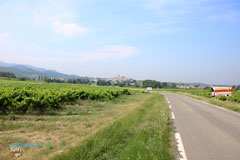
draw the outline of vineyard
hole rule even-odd
[[[58,109],[65,103],[74,102],[78,100],[111,100],[121,95],[128,95],[130,94],[129,90],[110,87],[100,87],[85,85],[63,84],[51,84],[46,83],[30,82],[12,81],[0,80],[0,113],[2,114],[17,113],[21,114],[30,113],[42,113],[46,111]]]
[[[210,98],[212,98],[211,93],[209,90],[202,90],[186,89],[177,89],[173,90],[168,90],[170,91],[177,92],[181,92],[193,94],[198,96],[202,96]],[[227,97],[221,96],[215,97],[218,99],[224,101],[230,101],[238,103],[240,103],[240,93],[239,91],[235,91],[233,92],[232,93],[232,97]]]

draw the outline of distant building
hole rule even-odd
[[[181,89],[185,89],[186,86],[182,85],[176,85],[176,88]]]
[[[231,88],[233,87],[211,87],[211,94],[213,97],[216,96],[232,96],[232,92],[235,90]]]
[[[129,81],[133,81],[133,79],[129,78],[127,78],[123,76],[118,75],[117,77],[105,79],[108,81],[112,81],[113,83],[120,82]]]
[[[205,86],[198,86],[197,89],[202,90],[206,89],[205,88]]]
[[[177,85],[176,88],[181,89],[190,89],[192,87],[185,85]]]

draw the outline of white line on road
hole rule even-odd
[[[228,111],[227,109],[223,108],[224,107],[214,106],[216,107],[223,110]]]
[[[166,99],[168,103],[169,105],[170,103],[167,97],[166,98]]]
[[[169,106],[170,110],[172,107],[170,104]]]
[[[182,141],[180,134],[181,133],[175,133],[175,136],[177,143],[178,150],[181,156],[183,156],[178,160],[187,160],[187,158],[184,147]]]
[[[171,113],[173,121],[175,118],[174,113],[172,111]]]
[[[209,105],[211,105],[223,110],[230,112],[234,112],[229,110],[228,110],[222,107],[217,106],[204,101],[193,99],[194,101],[202,103]]]

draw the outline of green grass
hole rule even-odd
[[[158,94],[153,94],[153,96],[149,99],[140,107],[126,116],[119,120],[115,122],[110,126],[98,132],[93,136],[86,140],[78,146],[70,149],[68,152],[64,153],[53,158],[55,160],[63,160],[67,159],[86,160],[114,159],[118,160],[133,159],[159,159],[166,160],[173,159],[174,157],[171,151],[171,147],[170,138],[172,130],[171,129],[170,118],[168,108],[163,96]]]

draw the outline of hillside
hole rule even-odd
[[[8,63],[0,62],[0,71],[5,72],[13,73],[14,74],[18,77],[26,77],[32,79],[37,79],[40,77],[58,78],[68,79],[69,78],[83,78],[76,75],[70,75],[62,73],[52,70],[48,70],[43,68],[39,68],[34,66],[28,65],[12,64]]]

